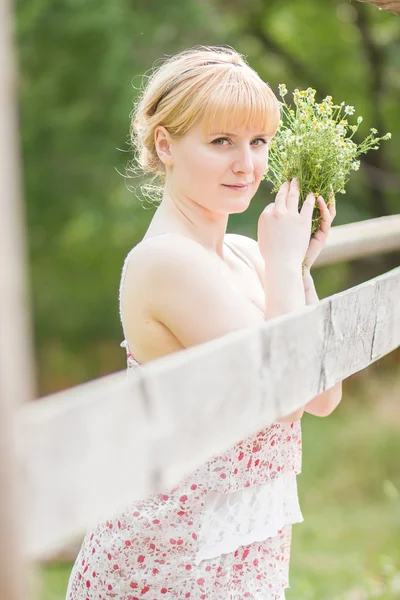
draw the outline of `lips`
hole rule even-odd
[[[230,184],[223,184],[224,187],[227,187],[233,190],[239,191],[242,190],[244,191],[247,190],[250,184],[239,184],[241,185],[234,184],[228,185]]]

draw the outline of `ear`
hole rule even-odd
[[[166,165],[171,164],[172,160],[171,145],[172,139],[169,133],[164,126],[158,126],[155,130],[154,135],[154,139],[156,151],[161,161]]]

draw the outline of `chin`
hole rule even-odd
[[[250,195],[247,193],[246,195],[235,197],[228,197],[230,198],[225,197],[221,198],[220,196],[216,197],[210,206],[207,202],[207,208],[211,211],[223,215],[235,214],[239,214],[245,212],[249,208],[252,198],[254,194]]]
[[[256,190],[253,186],[243,194],[238,194],[235,192],[233,192],[227,197],[220,198],[218,203],[220,207],[224,207],[223,208],[222,212],[230,214],[239,214],[245,212],[249,208],[251,201],[255,194]]]
[[[249,208],[250,204],[250,202],[247,202],[246,205],[244,205],[236,207],[231,206],[229,210],[227,212],[230,214],[239,214],[244,212]]]
[[[249,208],[251,201],[252,198],[246,197],[242,197],[244,198],[233,200],[232,200],[228,203],[223,203],[226,204],[226,212],[232,214],[239,214],[244,212]]]
[[[248,208],[249,207],[249,203],[247,203],[246,206],[237,207],[233,206],[216,209],[214,208],[213,212],[223,215],[230,216],[228,215],[239,214],[244,213]]]

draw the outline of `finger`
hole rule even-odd
[[[300,213],[303,217],[304,216],[311,221],[315,204],[315,197],[314,195],[311,191],[307,196],[302,206]]]
[[[285,182],[281,187],[277,195],[274,203],[276,208],[283,210],[286,208],[286,199],[289,189],[290,186],[289,182]]]
[[[299,213],[299,195],[300,197],[299,189],[299,185],[297,179],[293,178],[290,185],[286,201],[286,206],[288,210],[294,212]]]
[[[332,218],[332,221],[336,215],[336,201],[334,195],[333,198],[328,208]]]
[[[332,205],[335,206],[336,200],[335,201],[335,196],[332,184],[329,185],[329,191],[328,200],[329,204],[328,207],[329,209]]]
[[[320,225],[320,229],[323,233],[327,233],[329,231],[332,220],[332,216],[329,209],[326,204],[322,196],[318,196],[317,201],[320,209],[320,213],[322,218],[322,221]]]
[[[274,209],[275,202],[271,202],[264,208],[263,213],[272,212]]]

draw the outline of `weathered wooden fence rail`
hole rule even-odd
[[[315,267],[323,266],[328,264],[368,257],[400,250],[400,215],[389,215],[391,216],[382,217],[339,226],[333,226],[330,232],[327,245],[316,261]]]
[[[26,499],[25,550],[29,557],[36,558],[58,550],[97,519],[112,513],[125,504],[173,485],[191,468],[246,436],[298,408],[317,394],[375,361],[400,345],[400,267],[370,281],[325,299],[296,313],[285,315],[254,328],[249,328],[149,364],[131,377],[121,372],[23,406],[19,416],[19,448]]]

